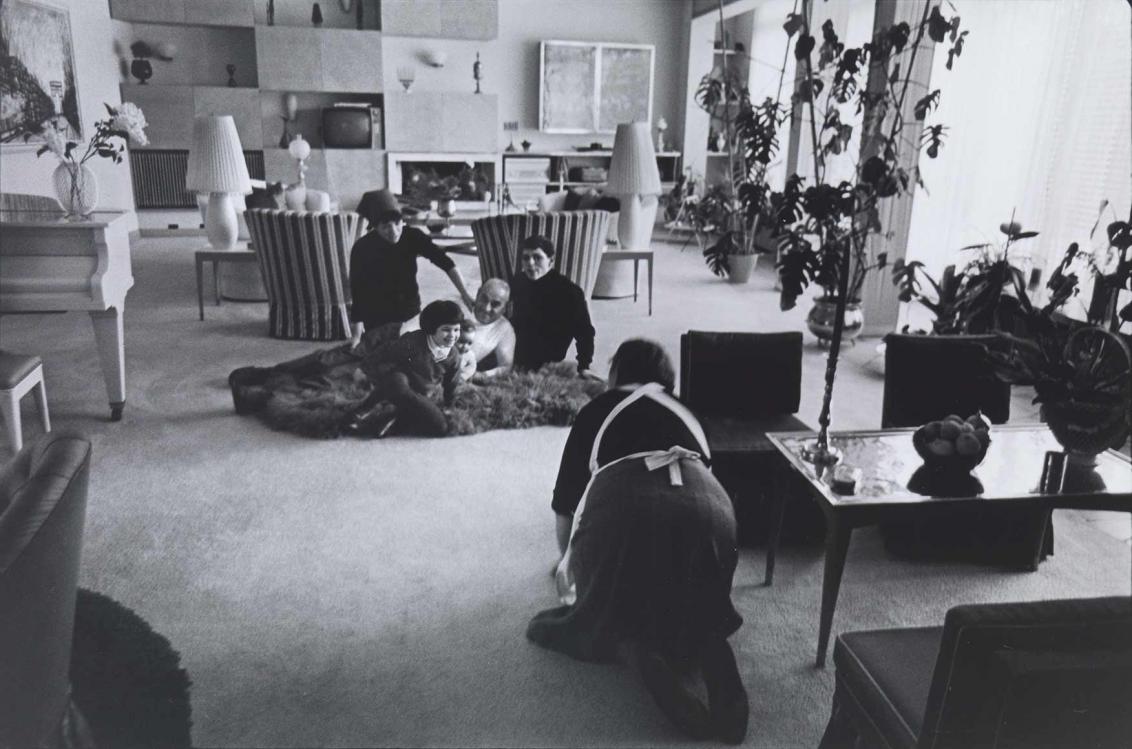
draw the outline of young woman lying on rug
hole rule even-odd
[[[451,406],[459,378],[461,354],[455,345],[460,336],[464,315],[458,304],[444,300],[429,303],[420,314],[420,330],[407,332],[394,341],[384,344],[368,355],[361,366],[374,388],[347,427],[347,432],[383,438],[396,423],[399,433],[423,436],[444,436],[448,431],[447,418],[435,400],[437,389],[442,390],[444,406]]]
[[[633,339],[622,343],[613,358],[610,374],[612,389],[596,397],[579,412],[564,450],[552,505],[558,519],[559,543],[564,554],[556,573],[562,606],[540,612],[530,622],[526,636],[537,644],[586,661],[611,661],[622,652],[641,673],[646,686],[665,715],[689,736],[741,743],[746,733],[749,703],[727,638],[743,624],[729,597],[737,561],[736,526],[730,497],[705,465],[710,455],[702,428],[690,411],[671,394],[676,375],[664,349],[652,341]],[[707,701],[696,694],[701,678]]]

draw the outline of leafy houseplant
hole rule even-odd
[[[892,266],[892,282],[898,288],[900,302],[917,302],[933,312],[932,332],[938,335],[973,334],[989,333],[996,329],[1011,329],[1009,317],[1018,305],[1012,294],[1014,289],[1024,284],[1024,272],[1011,255],[1012,245],[1018,241],[1037,236],[1037,232],[1023,230],[1017,222],[1000,224],[1000,230],[1007,238],[1001,247],[986,243],[962,247],[961,252],[975,252],[958,272],[953,264],[946,267],[938,283],[926,270],[923,262],[898,260]]]
[[[695,99],[700,107],[722,123],[722,137],[728,160],[729,182],[715,187],[715,194],[710,196],[707,208],[712,211],[717,241],[703,251],[705,261],[714,274],[721,277],[734,273],[730,258],[775,251],[773,214],[766,172],[780,149],[778,130],[788,116],[788,111],[781,103],[785,72],[785,57],[780,68],[777,94],[759,103],[752,103],[749,89],[740,78],[738,68],[729,66],[729,55],[723,55],[721,68],[704,76],[697,87]],[[723,2],[719,5],[721,26],[723,22]]]
[[[834,307],[819,435],[809,455],[815,462],[828,463],[837,459],[827,442],[830,406],[840,347],[846,327],[846,306],[858,302],[867,273],[886,266],[887,258],[869,239],[883,232],[879,209],[884,200],[904,193],[920,181],[918,170],[905,168],[907,147],[923,147],[930,158],[938,156],[946,127],[938,124],[922,128],[920,143],[907,143],[905,112],[921,43],[926,37],[937,44],[950,40],[947,69],[961,53],[968,33],[960,30],[959,16],[945,17],[938,6],[927,3],[915,28],[904,21],[876,31],[870,41],[859,47],[845,47],[829,20],[822,24],[820,44],[811,31],[807,17],[790,13],[784,27],[789,36],[797,35],[793,50],[800,69],[793,102],[807,112],[813,155],[813,185],[797,174],[788,178],[783,190],[769,194],[779,243],[780,307],[790,310],[811,282],[821,286],[824,299]],[[860,153],[853,180],[827,181],[827,160],[844,153],[853,136],[853,125],[842,121],[840,107],[854,102],[864,116]],[[912,116],[921,121],[939,104],[941,93],[937,88],[916,100]]]
[[[1007,345],[1004,351],[987,351],[1000,379],[1016,384],[1033,386],[1043,415],[1055,437],[1065,447],[1072,462],[1090,466],[1101,450],[1122,445],[1132,427],[1132,353],[1118,329],[1132,314],[1132,304],[1118,311],[1114,303],[1095,304],[1111,290],[1132,290],[1132,233],[1129,222],[1115,221],[1108,225],[1108,259],[1116,261],[1104,269],[1093,254],[1082,252],[1076,243],[1071,244],[1047,283],[1050,298],[1043,307],[1035,307],[1020,284],[1014,289],[1019,303],[1019,316],[1014,331],[997,331]],[[1088,306],[1088,316],[1083,324],[1058,313],[1079,292],[1079,271],[1094,276],[1094,302]]]
[[[49,122],[40,133],[46,142],[36,152],[37,157],[49,152],[53,153],[60,162],[53,175],[56,196],[68,215],[86,217],[94,211],[98,200],[98,185],[94,174],[85,164],[96,155],[120,163],[128,141],[143,146],[149,143],[144,131],[147,124],[143,113],[136,105],[126,102],[116,108],[105,104],[109,118],[96,121],[94,134],[79,158],[74,157],[80,143],[66,140],[66,133]]]

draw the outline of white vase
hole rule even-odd
[[[53,179],[57,199],[66,213],[70,216],[88,217],[96,208],[99,196],[99,189],[97,179],[93,171],[84,165],[61,162],[53,173]]]

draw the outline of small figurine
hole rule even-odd
[[[275,7],[274,0],[267,0],[267,9],[266,13],[267,21],[267,25],[272,26],[274,25],[275,17]]]
[[[656,148],[658,153],[662,153],[666,151],[665,133],[668,127],[668,123],[664,117],[660,117],[657,122],[656,126],[657,130],[657,137]]]
[[[227,87],[237,87],[238,85],[235,79],[234,75],[236,70],[236,65],[230,63],[226,65],[226,69],[228,76]]]
[[[482,93],[480,84],[482,77],[482,64],[480,61],[480,56],[478,52],[476,54],[476,59],[473,65],[473,76],[476,84],[476,88],[474,93],[478,94]]]
[[[521,145],[524,152],[528,152],[531,146],[531,142],[527,140],[523,140],[520,145]]]
[[[315,2],[312,7],[311,22],[316,27],[320,27],[323,22],[323,15],[319,3]]]

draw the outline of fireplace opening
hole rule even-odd
[[[405,202],[418,208],[427,208],[430,202],[450,199],[463,202],[482,202],[490,199],[495,190],[495,170],[493,162],[402,161],[401,166],[402,197]]]

